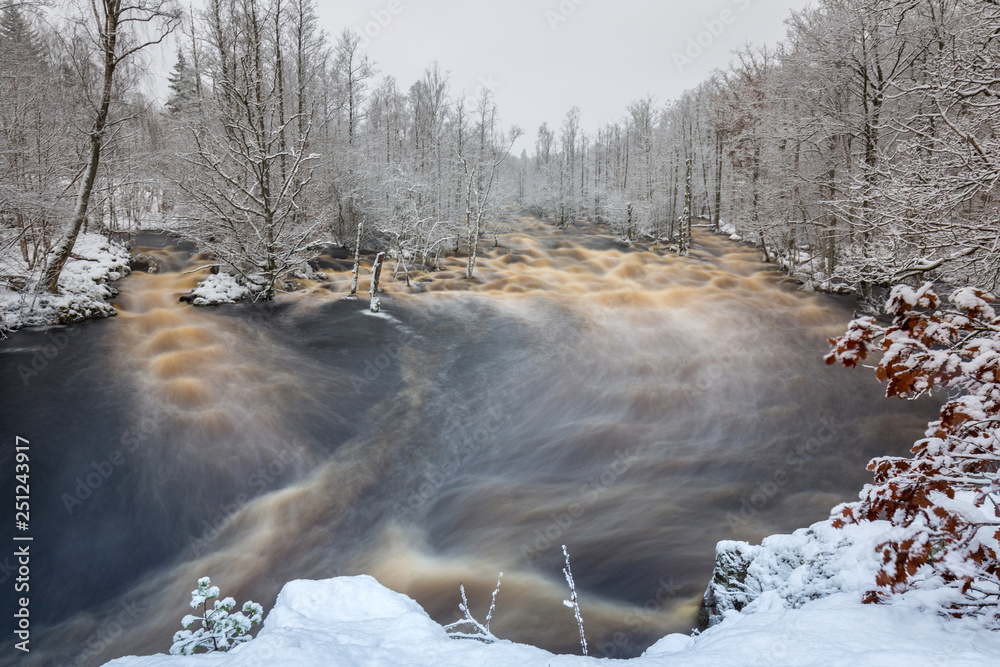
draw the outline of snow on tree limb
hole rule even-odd
[[[942,407],[939,420],[930,423],[925,437],[914,445],[911,458],[883,457],[870,461],[875,483],[864,487],[860,501],[835,507],[836,525],[885,517],[898,527],[891,539],[878,546],[884,564],[876,580],[879,590],[871,591],[865,601],[873,602],[911,590],[941,589],[940,611],[952,616],[982,615],[995,625],[1000,624],[1000,564],[997,559],[1000,537],[1000,322],[993,307],[995,296],[970,287],[953,291],[945,307],[929,282],[917,289],[902,285],[893,288],[885,310],[894,317],[890,326],[881,326],[871,317],[853,321],[845,335],[831,340],[833,347],[826,360],[852,367],[873,352],[882,351],[875,375],[887,384],[886,396],[910,399],[938,389],[947,389],[952,397]]]

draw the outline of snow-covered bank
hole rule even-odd
[[[54,295],[36,290],[30,272],[8,257],[4,265],[5,273],[23,276],[23,288],[15,292],[9,285],[0,285],[0,330],[55,324],[65,324],[91,318],[113,316],[116,310],[106,301],[116,294],[110,283],[129,273],[129,252],[123,245],[108,241],[102,234],[89,233],[78,236],[71,259],[64,266],[59,282],[59,293]]]
[[[807,666],[823,667],[900,666],[913,667],[976,666],[994,664],[1000,652],[1000,632],[990,632],[974,619],[947,619],[923,609],[919,597],[905,597],[892,605],[864,605],[860,597],[872,586],[878,565],[874,545],[884,539],[889,523],[877,522],[834,529],[828,520],[788,535],[771,536],[759,547],[737,542],[720,542],[719,555],[732,555],[733,576],[725,583],[718,578],[709,586],[717,601],[718,621],[703,633],[692,636],[674,634],[663,638],[631,662],[636,665],[682,665],[686,667]],[[308,666],[417,665],[467,665],[530,666],[594,664],[595,658],[557,656],[537,648],[508,642],[492,644],[450,638],[413,600],[385,588],[369,576],[357,576],[315,581],[292,581],[284,587],[257,638],[226,653],[191,656],[126,657],[107,664],[119,667],[286,665]],[[549,620],[553,623],[573,623],[570,615]]]

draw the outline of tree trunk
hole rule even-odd
[[[379,252],[376,256],[372,269],[372,276],[370,288],[370,311],[374,313],[380,312],[380,300],[378,296],[380,275],[385,252]]]
[[[714,231],[719,232],[721,213],[722,189],[723,163],[723,141],[721,133],[717,133],[716,144],[716,167],[715,198],[715,206],[713,222]]]
[[[357,291],[360,255],[360,245],[362,241],[363,227],[363,222],[359,222],[358,226],[358,230],[355,248],[354,266],[353,266],[350,295],[356,295]]]
[[[85,174],[79,189],[71,228],[56,250],[55,255],[47,267],[41,282],[42,287],[53,294],[57,294],[60,275],[71,254],[78,236],[86,220],[89,204],[99,167],[101,150],[110,107],[114,72],[117,65],[116,47],[117,43],[119,13],[108,12],[105,25],[100,26],[101,42],[104,58],[104,70],[102,94],[101,100],[90,136],[90,154]]]
[[[692,197],[692,186],[691,159],[687,158],[685,162],[686,169],[685,176],[685,197],[684,195],[685,206],[680,224],[679,235],[680,239],[679,248],[680,253],[687,254],[690,245],[691,237],[691,219]]]
[[[627,219],[626,224],[625,235],[629,245],[633,244],[635,239],[634,238],[633,211],[633,207],[631,203],[626,204]]]
[[[480,235],[480,223],[478,220],[474,226],[470,239],[469,255],[467,265],[467,279],[472,279],[478,250],[478,246]]]

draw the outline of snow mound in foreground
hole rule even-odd
[[[52,324],[66,324],[91,318],[113,316],[116,310],[106,301],[118,293],[109,283],[121,278],[129,273],[129,252],[123,245],[108,241],[102,234],[89,233],[78,236],[73,251],[73,257],[64,266],[59,282],[59,294],[38,293],[32,283],[18,293],[0,286],[0,330]],[[21,267],[26,278],[28,274],[26,267]]]
[[[235,303],[250,296],[250,290],[245,286],[239,283],[234,276],[223,273],[209,275],[205,280],[198,283],[197,287],[190,293],[192,303],[199,306]]]
[[[126,657],[107,663],[116,667],[158,667],[162,665],[195,665],[237,667],[245,665],[351,666],[388,665],[491,665],[506,666],[559,664],[552,661],[573,660],[569,656],[557,658],[541,649],[507,642],[488,645],[474,640],[459,641],[448,637],[442,626],[433,621],[414,600],[384,588],[370,576],[341,577],[319,581],[299,580],[287,583],[280,593],[273,609],[267,614],[263,627],[255,639],[228,652],[184,657],[176,656]]]
[[[922,610],[914,599],[891,605],[863,605],[860,592],[871,586],[876,561],[871,546],[887,526],[879,523],[833,529],[827,521],[789,535],[773,536],[757,548],[741,543],[723,543],[725,551],[741,545],[741,553],[749,557],[746,581],[751,581],[743,610],[727,609],[718,623],[700,635],[669,634],[631,662],[639,666],[731,667],[766,666],[824,667],[979,667],[994,663],[1000,652],[1000,633],[988,631],[973,620],[946,619]],[[555,655],[534,647],[507,642],[487,645],[475,640],[453,640],[412,599],[384,588],[370,576],[357,576],[315,581],[298,580],[285,585],[257,638],[228,652],[193,656],[124,657],[107,664],[117,667],[143,667],[275,665],[318,666],[481,665],[538,667],[597,663],[597,659]],[[557,618],[552,623],[572,623],[572,618]]]

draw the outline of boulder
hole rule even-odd
[[[740,611],[753,600],[760,591],[752,582],[748,582],[748,570],[760,548],[743,542],[731,541],[722,541],[717,544],[715,565],[712,578],[707,588],[699,609],[698,628],[701,632],[720,622],[728,610]]]
[[[155,273],[160,269],[155,259],[149,255],[144,253],[140,253],[131,256],[129,259],[129,266],[132,271],[144,271],[148,273]]]

